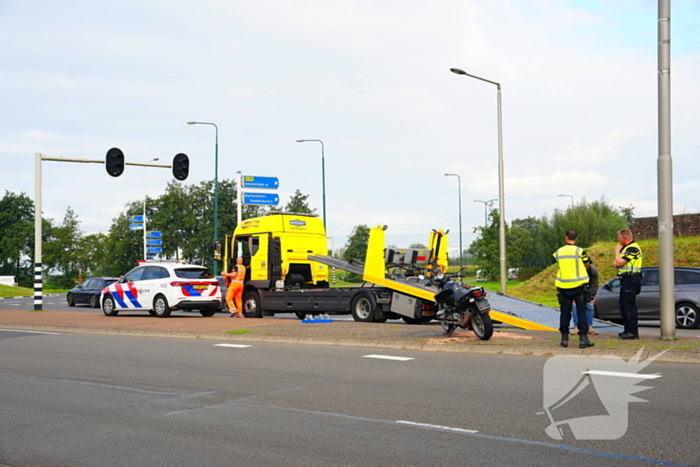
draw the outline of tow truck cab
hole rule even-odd
[[[328,266],[307,259],[309,255],[328,255],[326,236],[322,220],[314,215],[306,214],[280,212],[242,221],[236,228],[229,248],[225,268],[227,272],[236,262],[237,251],[242,256],[247,270],[245,283],[258,289],[271,290],[275,288],[277,281],[283,281],[285,287],[322,288],[328,287]]]

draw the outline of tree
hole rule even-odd
[[[343,254],[343,258],[347,261],[354,259],[359,260],[364,262],[367,250],[370,230],[366,224],[354,226],[347,242]],[[346,280],[350,282],[357,282],[362,281],[362,277],[355,274],[348,273],[346,276]]]
[[[308,205],[307,201],[310,195],[303,195],[298,188],[290,198],[288,202],[285,207],[285,212],[290,212],[308,214],[316,214],[316,209],[311,209]]]
[[[537,240],[539,255],[546,264],[552,264],[554,260],[552,253],[564,244],[565,231],[573,229],[578,232],[579,239],[576,245],[586,249],[595,242],[615,240],[617,231],[628,227],[629,223],[622,214],[603,199],[587,203],[585,199],[574,207],[565,211],[556,210],[550,218],[542,217],[541,226]]]
[[[499,253],[499,215],[497,209],[492,209],[489,213],[487,225],[483,227],[476,227],[473,232],[478,233],[477,239],[472,242],[468,250],[468,254],[473,257],[487,280],[495,280],[499,275],[500,268]]]
[[[424,244],[420,243],[414,243],[410,245],[409,248],[414,249],[425,249],[427,248]]]
[[[79,227],[79,222],[78,217],[69,206],[63,220],[60,225],[48,228],[47,237],[43,245],[43,251],[42,260],[47,271],[58,273],[55,278],[55,284],[61,287],[69,288],[75,286],[78,276],[78,261],[79,245],[82,239],[83,234]]]
[[[32,259],[34,247],[33,229],[34,223],[34,202],[23,193],[17,194],[7,191],[0,201],[0,275],[13,275],[19,284],[26,287],[31,287],[33,283],[33,263]]]

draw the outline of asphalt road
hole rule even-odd
[[[246,465],[266,466],[391,465],[586,465],[607,466],[648,465],[700,465],[700,452],[697,448],[697,422],[700,412],[695,388],[700,377],[700,366],[653,363],[639,373],[662,375],[639,385],[651,388],[637,395],[649,403],[628,403],[623,437],[611,440],[581,440],[567,433],[562,441],[550,438],[544,431],[551,421],[544,412],[543,393],[548,384],[545,358],[438,353],[351,348],[259,344],[228,347],[205,341],[0,331],[0,465],[92,466],[101,465],[137,466]],[[597,401],[582,390],[579,402],[571,402],[568,419],[588,415]],[[631,380],[617,375],[613,381]]]
[[[101,313],[101,309],[91,308],[87,305],[77,305],[71,308],[67,304],[65,294],[52,294],[43,298],[43,307],[45,310],[60,311],[83,312],[91,312]],[[8,309],[24,309],[29,310],[33,309],[33,297],[21,297],[19,298],[6,298],[0,299],[0,307]],[[698,337],[700,333],[699,329],[676,329],[676,335],[679,337]],[[643,329],[660,329],[660,321],[640,321],[639,326]],[[298,319],[294,313],[281,313],[269,318],[286,319]],[[352,315],[334,315],[333,319],[337,321],[353,321]],[[174,316],[181,313],[199,313],[193,312],[173,311]],[[402,323],[402,320],[390,320],[387,322],[397,322]],[[507,325],[497,325],[497,327],[502,327]]]

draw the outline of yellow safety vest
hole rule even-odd
[[[633,242],[625,246],[620,252],[620,257],[624,258],[625,257],[629,258],[626,264],[618,268],[618,271],[620,275],[636,273],[641,273],[643,255],[642,254],[641,249],[637,243],[633,241]],[[635,253],[626,251],[632,247],[637,248],[638,251]]]
[[[556,287],[566,289],[571,289],[582,285],[589,282],[589,277],[583,261],[584,256],[587,258],[583,249],[574,245],[568,244],[558,249],[553,255],[558,263],[558,270],[555,283]]]

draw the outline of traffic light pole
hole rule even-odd
[[[105,164],[105,160],[53,157],[45,156],[40,153],[35,153],[35,252],[34,275],[34,310],[39,311],[43,310],[43,276],[42,253],[42,160],[50,161]],[[127,165],[171,168],[171,165],[144,163],[136,163],[124,162]]]

